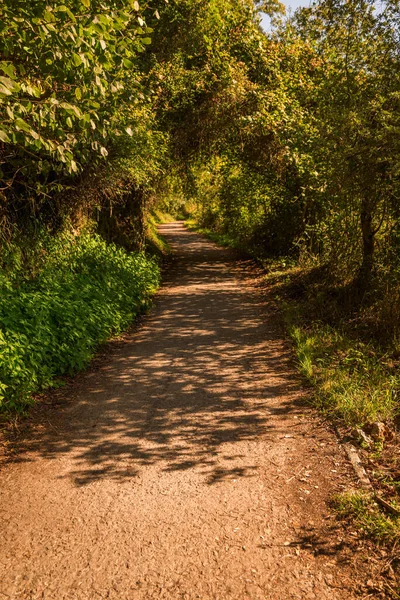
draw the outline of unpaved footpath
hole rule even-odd
[[[177,223],[161,226],[177,253],[154,307],[136,330],[118,343],[106,358],[61,389],[48,394],[47,402],[34,411],[31,424],[19,438],[16,456],[0,472],[1,495],[0,510],[0,600],[184,599],[225,600],[351,599],[356,597],[354,567],[341,559],[339,530],[327,530],[327,501],[332,492],[348,484],[351,476],[336,439],[304,403],[304,393],[291,365],[288,348],[281,338],[274,314],[265,304],[232,252],[220,248]]]

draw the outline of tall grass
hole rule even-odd
[[[399,373],[392,367],[391,362],[386,353],[373,343],[355,339],[342,327],[326,324],[307,318],[306,307],[296,303],[284,304],[284,318],[293,341],[300,371],[315,387],[314,401],[321,410],[333,417],[341,420],[347,425],[363,425],[370,422],[379,421],[390,422],[395,418],[398,410],[398,404],[396,395],[400,385]]]

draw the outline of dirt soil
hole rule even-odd
[[[47,393],[11,446],[9,457],[0,474],[0,599],[37,600],[147,599],[264,600],[315,599],[343,600],[377,596],[362,585],[369,578],[364,546],[334,521],[327,504],[332,494],[355,483],[354,476],[333,433],[306,404],[307,393],[295,372],[276,314],[256,287],[253,276],[230,250],[222,249],[176,222],[160,227],[176,252],[152,311],[135,330],[110,347],[108,354],[62,389]]]

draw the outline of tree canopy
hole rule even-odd
[[[282,3],[223,0],[161,0],[140,3],[135,0],[51,0],[27,3],[22,0],[5,0],[0,8],[0,142],[1,218],[3,239],[9,239],[29,222],[55,228],[83,213],[98,222],[99,231],[112,238],[118,220],[118,239],[141,239],[136,230],[144,225],[146,207],[164,204],[171,210],[183,205],[195,206],[198,220],[233,237],[255,253],[292,256],[327,267],[333,285],[352,285],[364,295],[368,290],[383,301],[388,289],[399,299],[399,261],[400,83],[399,6],[396,0],[383,0],[378,11],[373,0],[321,0],[287,18],[278,18],[272,34],[261,31],[259,9],[276,16],[283,15]]]

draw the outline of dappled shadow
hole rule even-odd
[[[331,556],[338,556],[346,545],[346,542],[342,539],[337,541],[337,531],[334,531],[334,536],[329,536],[326,531],[322,536],[320,530],[315,528],[310,528],[309,530],[305,530],[295,540],[285,545],[288,547],[295,547],[312,552],[316,556],[320,555],[328,557]]]
[[[152,312],[137,331],[121,341],[114,353],[100,367],[82,374],[64,388],[48,395],[58,404],[57,411],[42,410],[42,423],[21,441],[17,460],[34,461],[39,458],[52,459],[65,455],[71,467],[59,477],[71,477],[77,485],[85,485],[102,478],[112,478],[123,482],[139,476],[144,468],[154,467],[171,472],[194,469],[210,484],[217,484],[225,479],[253,476],[257,466],[243,461],[239,442],[262,439],[265,444],[285,434],[293,423],[283,417],[303,410],[299,403],[298,382],[288,367],[288,352],[281,340],[272,317],[268,320],[259,296],[236,280],[234,255],[228,250],[220,249],[196,234],[185,230],[180,223],[162,225],[162,232],[176,249],[176,257]]]

